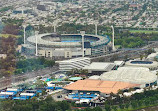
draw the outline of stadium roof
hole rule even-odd
[[[44,33],[46,34],[42,34],[31,36],[27,38],[27,41],[34,44],[36,43],[36,39],[35,41],[36,37],[34,36],[37,36],[38,39],[38,43],[39,45],[52,46],[64,47],[69,46],[69,47],[74,46],[81,46],[81,42],[55,42],[48,40],[44,40],[43,38],[44,36],[48,36],[53,34],[55,33]],[[99,45],[99,44],[103,44],[107,43],[108,44],[110,42],[108,38],[103,36],[95,35],[85,34],[85,38],[86,36],[93,37],[100,39],[97,41],[92,43],[92,46]],[[64,35],[68,36],[77,35],[75,36],[80,36],[80,34],[61,34],[61,36],[66,36]]]
[[[155,74],[151,72],[150,72],[148,68],[138,67],[121,67],[117,70],[103,73],[100,77],[101,80],[117,81],[128,82],[138,84],[145,84],[154,82],[158,79],[157,78],[156,74]]]
[[[158,67],[158,62],[154,61],[150,61],[136,60],[131,60],[129,61],[128,61],[124,64],[127,66],[141,67],[154,68]],[[131,63],[134,62],[136,63]],[[150,63],[149,64],[149,62],[150,62]]]
[[[57,61],[57,63],[62,63],[69,62],[67,63],[71,62],[75,62],[85,60],[90,60],[90,58],[86,57],[78,57],[80,58],[76,58],[65,60],[61,61]]]
[[[119,90],[133,87],[139,86],[139,84],[133,84],[125,82],[110,81],[96,80],[87,79],[85,80],[79,80],[76,82],[68,85],[63,88],[69,90],[74,90],[89,91],[100,91],[102,93],[111,94],[109,93],[114,93],[116,94]]]
[[[109,71],[113,69],[115,65],[114,63],[100,62],[94,62],[89,65],[91,66],[86,66],[82,69],[86,69],[94,71]]]

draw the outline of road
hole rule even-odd
[[[105,57],[109,58],[113,57],[113,55],[123,56],[128,55],[129,58],[133,57],[132,58],[140,56],[138,54],[144,53],[146,51],[151,48],[157,48],[158,46],[158,41],[156,41],[143,47],[138,49],[132,50],[133,49],[126,50],[128,49],[123,49],[116,51],[118,52],[113,52],[109,54],[103,55],[92,56],[91,59],[94,60],[98,60],[100,58],[104,58]]]
[[[0,81],[0,89],[2,89],[6,87],[8,87],[12,84],[10,83],[14,84],[17,83],[15,84],[22,83],[23,83],[29,80],[31,80],[37,77],[38,76],[45,76],[49,74],[53,74],[51,73],[59,70],[57,66],[55,66],[51,68],[47,68],[36,71],[28,72],[21,75],[14,75],[9,78],[1,78]]]

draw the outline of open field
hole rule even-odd
[[[131,33],[144,33],[148,34],[153,33],[158,33],[158,31],[148,30],[130,30]]]

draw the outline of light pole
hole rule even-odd
[[[80,31],[80,33],[82,37],[82,57],[84,57],[84,39],[85,31]]]
[[[98,23],[96,21],[95,23],[95,35],[97,35],[97,29],[98,31],[97,27]]]
[[[26,29],[27,25],[23,25],[24,30],[23,28],[24,32],[24,36],[23,34],[24,38],[24,45],[26,42],[25,43],[26,35]]]
[[[55,22],[53,23],[54,27],[54,33],[56,33],[56,29],[57,23]]]
[[[114,40],[114,28],[115,27],[111,26],[112,30],[112,50],[115,51]]]
[[[35,31],[36,43],[36,51],[35,56],[38,56],[38,48],[37,50],[38,46],[38,35],[39,31]]]

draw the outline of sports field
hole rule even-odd
[[[158,31],[148,30],[130,30],[131,33],[144,33],[148,34],[153,33],[158,33]]]

